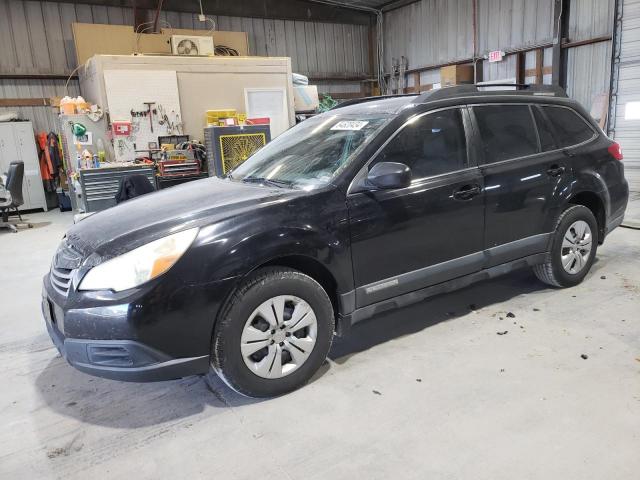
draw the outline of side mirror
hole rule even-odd
[[[403,163],[389,162],[381,162],[374,165],[368,173],[367,178],[368,183],[380,189],[390,189],[403,188],[409,186],[411,182],[411,171],[409,167]]]

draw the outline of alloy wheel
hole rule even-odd
[[[241,337],[241,350],[243,359],[247,367],[255,374],[263,378],[274,379],[280,378],[291,374],[303,365],[313,350],[317,337],[317,320],[314,312],[310,305],[299,297],[288,295],[280,295],[269,299],[257,307],[248,318],[243,329]]]
[[[588,223],[582,220],[578,220],[572,224],[567,230],[563,239],[561,250],[561,259],[564,270],[571,274],[577,274],[583,269],[588,262],[592,247],[592,233]]]

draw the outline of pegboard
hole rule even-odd
[[[157,142],[158,136],[172,135],[182,133],[180,105],[176,72],[168,70],[104,70],[104,76],[108,107],[111,121],[131,121],[133,126],[132,133],[129,137],[114,136],[114,146],[116,161],[123,162],[133,160],[136,156],[135,150],[146,150],[150,142]],[[151,109],[155,109],[156,113],[152,115],[153,132],[149,116],[132,116],[132,110],[136,112],[148,111],[148,107],[144,102],[155,102]],[[165,113],[170,121],[164,121],[161,113]]]

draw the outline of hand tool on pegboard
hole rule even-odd
[[[152,134],[153,132],[153,113],[152,106],[156,104],[156,102],[143,102],[148,108],[148,112],[150,120],[150,130]]]

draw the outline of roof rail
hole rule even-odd
[[[392,98],[407,97],[414,97],[418,94],[396,94],[394,95],[390,95],[374,96],[352,99],[342,102],[331,108],[333,110],[348,106],[367,102],[380,100]]]
[[[561,87],[554,85],[526,84],[501,83],[497,84],[473,84],[453,86],[434,90],[430,90],[421,94],[415,102],[420,103],[465,96],[497,95],[520,95],[524,94],[546,96],[567,97],[566,92]],[[513,90],[495,90],[495,87],[516,88]],[[491,90],[482,90],[487,87]]]

